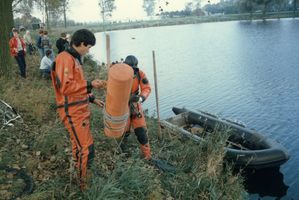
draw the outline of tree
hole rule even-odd
[[[12,0],[12,12],[14,13],[18,13],[22,11],[22,6],[19,6],[20,3],[24,1],[22,0]]]
[[[114,6],[115,0],[99,0],[98,6],[99,5],[101,9],[101,14],[103,22],[103,29],[105,33],[105,20],[106,16],[107,18],[112,16],[112,11],[116,9],[116,6]]]
[[[63,14],[64,20],[64,26],[66,29],[67,25],[66,20],[67,22],[66,16],[66,12],[69,8],[69,0],[60,0],[60,2]]]
[[[28,4],[33,3],[35,3],[34,4],[41,13],[42,11],[42,15],[45,16],[45,19],[43,19],[43,21],[45,20],[45,27],[46,25],[45,29],[49,30],[51,29],[50,22],[51,16],[55,15],[55,17],[52,17],[53,21],[57,21],[57,14],[60,13],[59,9],[61,6],[60,0],[26,0]]]
[[[1,62],[0,69],[0,77],[3,77],[7,79],[11,79],[12,75],[12,61],[10,53],[9,40],[10,39],[9,34],[13,25],[12,1],[13,0],[7,0],[3,1],[1,0],[0,3],[0,25],[1,23],[0,30],[0,45],[1,43],[0,50],[0,64]]]
[[[192,15],[199,16],[205,15],[204,11],[201,9],[201,0],[193,0],[193,4],[194,10],[192,11]]]
[[[190,16],[192,11],[193,3],[191,2],[186,2],[185,5],[184,15],[186,16]]]
[[[194,10],[199,9],[201,9],[201,0],[193,0],[194,8]]]
[[[263,12],[263,17],[265,17],[265,14],[267,10],[268,4],[273,0],[264,0],[264,4],[262,5],[264,5]]]
[[[280,4],[279,5],[279,14],[278,18],[280,18],[281,13],[281,9],[283,0],[276,0],[276,3]]]
[[[293,14],[293,18],[295,18],[296,4],[297,3],[296,0],[293,0],[294,5]]]
[[[252,18],[252,14],[254,9],[254,5],[256,2],[256,0],[242,0],[238,2],[239,10],[242,13],[246,11],[250,12],[250,18]]]
[[[147,14],[147,16],[152,16],[154,13],[155,6],[156,4],[155,0],[143,0],[143,4],[142,7]]]

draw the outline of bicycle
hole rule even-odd
[[[37,50],[35,46],[34,46],[32,43],[29,47],[32,53],[36,58],[37,55],[36,50]]]
[[[6,103],[4,101],[0,100],[0,117],[2,117],[3,123],[3,125],[0,130],[1,130],[6,126],[12,127],[14,126],[11,122],[15,121],[19,123],[23,123],[23,121],[22,117],[18,114],[14,108],[10,106]]]

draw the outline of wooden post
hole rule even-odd
[[[156,101],[157,109],[158,125],[158,136],[159,140],[162,140],[161,128],[160,124],[159,109],[158,94],[157,78],[156,73],[155,55],[155,53],[153,50],[153,63],[154,73],[155,89]]]
[[[107,58],[107,63],[109,69],[110,67],[110,37],[107,33],[106,38],[106,44]]]

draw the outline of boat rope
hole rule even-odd
[[[122,154],[122,151],[120,145],[121,144],[125,134],[124,134],[123,135],[121,140],[119,144],[116,139],[113,135],[110,130],[112,130],[118,132],[122,131],[124,133],[124,131],[124,130],[127,126],[127,120],[129,116],[129,107],[126,112],[123,116],[118,117],[114,117],[109,114],[106,110],[106,102],[103,107],[104,122],[104,126],[105,126],[116,143],[118,147],[115,151],[114,153],[114,155],[119,148]],[[114,124],[120,124],[125,123],[119,127],[113,127],[109,126],[108,122]]]

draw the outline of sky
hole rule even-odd
[[[70,11],[67,14],[67,18],[75,20],[77,22],[91,22],[102,21],[100,14],[100,8],[98,5],[98,0],[77,0],[75,4],[70,7]],[[115,0],[115,5],[117,8],[113,11],[111,20],[126,20],[130,19],[132,20],[141,18],[146,17],[146,13],[142,7],[143,0]],[[178,11],[184,10],[186,2],[192,2],[192,0],[186,1],[185,0],[156,0],[157,1],[155,13],[159,13],[159,6],[163,7],[163,11],[173,11],[180,10]],[[202,0],[202,6],[204,6],[207,0]],[[211,0],[211,4],[217,2],[220,0]],[[166,1],[169,3],[166,7]],[[72,3],[72,0],[69,1]]]

